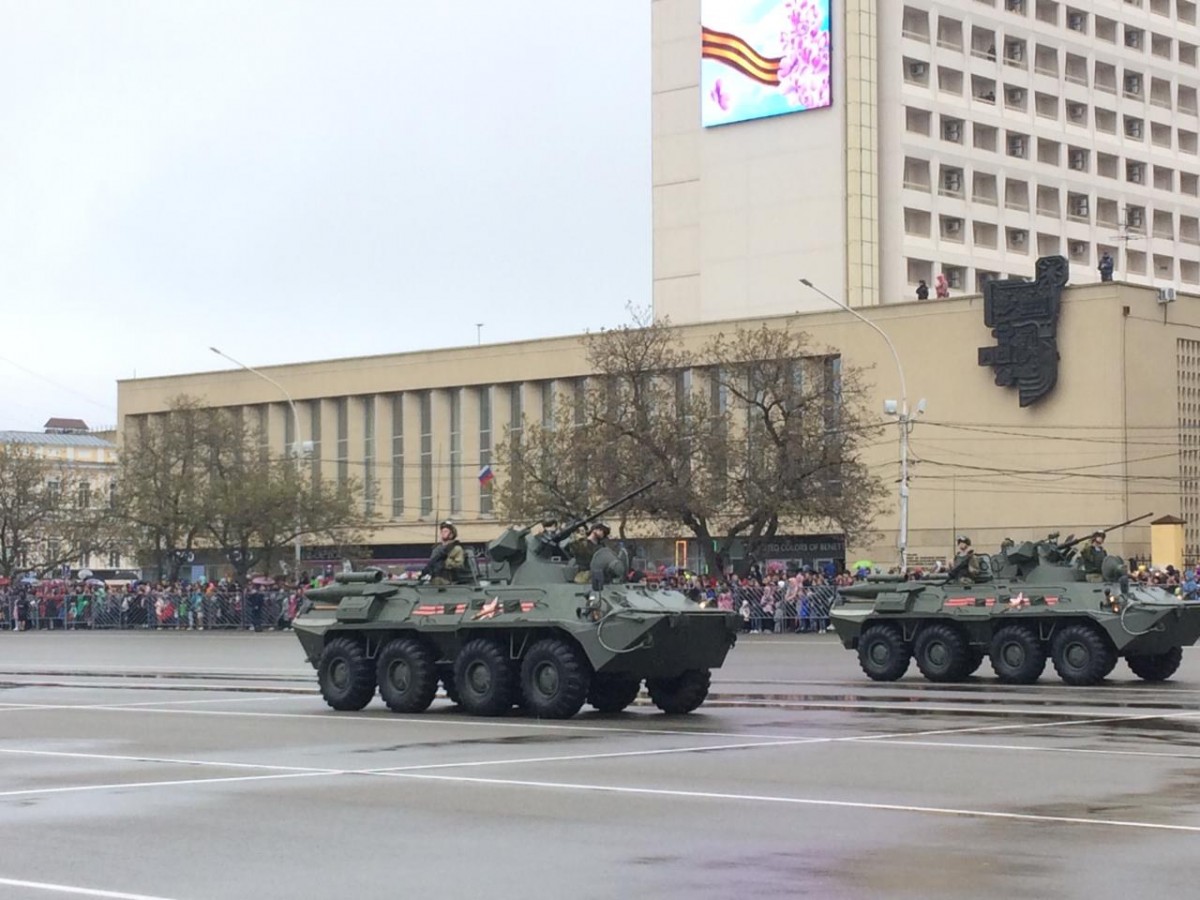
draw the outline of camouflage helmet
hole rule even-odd
[[[968,536],[964,535],[960,535],[956,537],[956,542],[971,546],[971,540]]]
[[[602,522],[593,522],[589,528],[589,532],[599,530],[606,539],[610,535],[611,531],[610,527],[606,524]]]
[[[454,523],[450,520],[444,520],[439,525],[439,531],[442,529],[449,529],[452,539],[457,539],[458,535],[457,529]]]

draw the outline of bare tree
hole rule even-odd
[[[270,456],[263,433],[248,425],[238,410],[206,407],[201,400],[183,396],[173,399],[167,413],[140,421],[127,432],[121,459],[118,506],[144,559],[156,563],[162,576],[175,581],[183,562],[204,548],[219,551],[242,581],[256,566],[268,572],[283,562],[285,548],[298,537],[340,545],[361,544],[373,526],[363,510],[364,489],[360,480],[352,477],[339,482],[312,479],[310,466],[297,466],[295,458]]]
[[[64,567],[75,566],[87,553],[104,551],[111,545],[112,533],[107,510],[92,504],[82,475],[63,462],[39,457],[32,447],[15,444],[0,445],[0,574],[10,579],[23,570],[38,575],[57,573]]]
[[[518,444],[509,439],[501,453],[521,477],[505,479],[498,492],[498,507],[526,519],[541,505],[548,509],[590,507],[654,479],[659,483],[625,510],[670,531],[682,524],[697,540],[712,571],[738,538],[751,545],[784,529],[844,532],[850,539],[867,531],[884,488],[860,457],[881,426],[866,412],[864,374],[844,366],[837,352],[817,347],[790,322],[718,334],[700,348],[687,348],[671,324],[634,310],[631,324],[584,337],[585,351],[595,375],[582,401],[560,403],[552,427],[525,424]]]

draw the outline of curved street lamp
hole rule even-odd
[[[884,400],[885,414],[897,416],[900,432],[899,448],[900,462],[898,552],[901,573],[907,571],[908,518],[909,510],[909,488],[908,443],[911,424],[907,400],[906,380],[899,356],[891,339],[878,325],[848,305],[836,299],[816,286],[806,278],[799,278],[802,284],[866,324],[883,338],[894,360],[899,378],[900,392],[899,404],[894,400]],[[922,400],[918,404],[917,411],[923,414],[926,401]]]
[[[262,372],[234,358],[210,345],[210,351],[269,383],[282,393],[290,407],[293,419],[293,442],[289,452],[295,463],[298,479],[295,524],[296,533],[294,540],[294,576],[299,584],[301,569],[302,545],[301,529],[302,523],[302,499],[300,493],[300,478],[302,474],[302,466],[300,432],[300,420],[296,405],[290,394],[278,382]]]

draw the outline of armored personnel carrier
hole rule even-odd
[[[518,704],[527,714],[544,718],[570,718],[587,703],[600,712],[619,712],[637,699],[644,681],[651,701],[666,714],[683,714],[698,708],[708,696],[711,669],[721,666],[741,627],[738,613],[702,608],[680,592],[626,582],[628,558],[602,546],[583,576],[562,545],[576,529],[641,492],[628,495],[593,516],[582,517],[560,529],[540,533],[510,527],[488,545],[486,559],[468,559],[469,575],[459,584],[438,585],[386,580],[381,570],[336,574],[334,584],[307,592],[311,607],[295,619],[294,627],[327,703],[336,710],[361,710],[378,693],[393,712],[416,713],[429,708],[441,683],[448,697],[471,714],[489,716],[505,714]]]
[[[1135,675],[1150,682],[1171,678],[1182,660],[1182,649],[1200,639],[1200,603],[1185,601],[1163,588],[1132,583],[1120,557],[1105,556],[1100,573],[1089,576],[1083,571],[1073,549],[1082,539],[1052,534],[1044,540],[1004,546],[998,555],[980,557],[981,571],[976,578],[962,578],[953,570],[944,577],[910,581],[897,576],[877,576],[840,590],[840,600],[831,611],[831,623],[845,648],[857,650],[862,671],[874,681],[893,681],[903,676],[914,658],[921,673],[930,681],[955,682],[971,676],[987,657],[999,681],[1024,685],[1038,680],[1049,658],[1060,678],[1069,685],[1090,685],[1104,681],[1122,657]]]

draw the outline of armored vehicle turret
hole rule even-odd
[[[1182,660],[1182,649],[1200,639],[1200,603],[1185,601],[1167,589],[1132,582],[1120,557],[1106,555],[1095,572],[1086,571],[1073,549],[1082,539],[1051,534],[1044,540],[1005,544],[997,555],[981,557],[978,576],[970,578],[953,569],[946,576],[908,581],[898,576],[880,576],[840,589],[840,599],[831,611],[831,622],[845,648],[857,650],[862,671],[873,680],[890,681],[902,677],[913,659],[927,680],[943,682],[961,681],[974,673],[986,657],[1000,681],[1016,684],[1035,683],[1050,659],[1061,680],[1074,686],[1103,682],[1122,657],[1135,675],[1150,682],[1171,678]]]
[[[740,617],[734,612],[703,608],[679,592],[627,581],[628,558],[602,545],[583,570],[563,545],[575,531],[641,491],[630,494],[596,514],[582,517],[563,528],[536,533],[530,528],[508,528],[488,545],[485,558],[468,558],[468,570],[459,583],[443,585],[387,580],[379,570],[338,574],[333,584],[307,592],[310,606],[293,624],[308,660],[315,666],[323,698],[336,710],[358,710],[368,705],[377,689],[388,708],[401,713],[423,712],[434,700],[440,682],[448,698],[475,715],[502,715],[518,704],[528,715],[564,719],[577,713],[585,702],[600,712],[618,712],[635,701],[644,682],[651,701],[665,713],[690,713],[707,699],[712,669],[721,666],[740,629]]]

